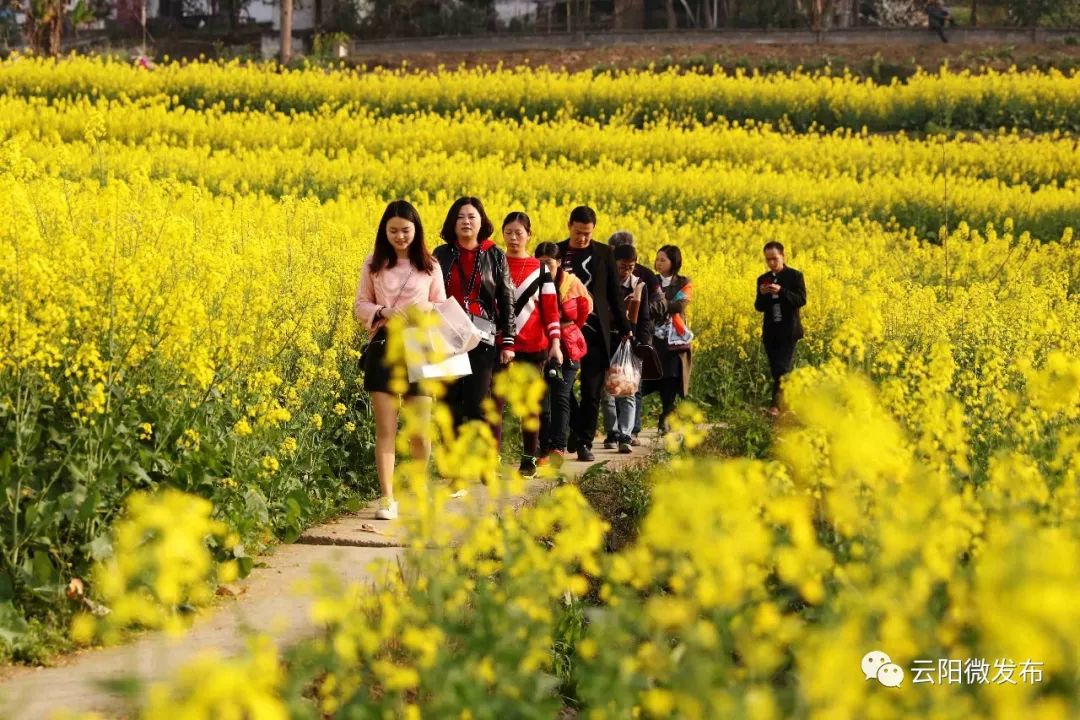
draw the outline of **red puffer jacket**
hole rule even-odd
[[[556,278],[562,327],[562,342],[565,356],[572,361],[578,361],[587,353],[587,346],[581,330],[592,311],[593,303],[590,293],[579,278],[560,269]]]

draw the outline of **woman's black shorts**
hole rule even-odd
[[[368,392],[379,392],[396,394],[389,389],[393,375],[393,369],[386,366],[385,359],[387,347],[387,333],[385,328],[380,328],[370,342],[366,355],[364,366],[364,376],[363,387]],[[422,391],[418,383],[410,383],[404,396],[415,396],[430,397],[430,393]],[[403,376],[407,377],[404,366],[402,369]]]

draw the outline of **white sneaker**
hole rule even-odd
[[[457,498],[462,498],[468,495],[468,490],[463,488],[451,493],[450,498],[456,499]]]
[[[384,498],[380,498],[380,506],[375,513],[375,518],[382,520],[392,520],[398,518],[398,504],[396,500]]]

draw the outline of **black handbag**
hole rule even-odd
[[[663,377],[663,368],[658,353],[652,345],[640,343],[634,347],[634,353],[642,362],[642,380],[657,380]]]
[[[373,341],[368,341],[361,345],[359,352],[359,366],[361,370],[366,369],[367,358],[371,345]],[[415,268],[412,268],[400,287],[398,291],[395,299],[391,305],[396,305],[402,294],[408,282],[415,272]]]

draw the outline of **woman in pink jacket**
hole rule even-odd
[[[386,323],[392,317],[404,315],[412,308],[430,312],[434,304],[446,300],[443,278],[425,244],[423,227],[416,209],[405,200],[395,200],[388,205],[379,224],[373,253],[364,262],[354,308],[355,317],[367,326],[373,335],[366,354],[364,370],[364,388],[372,397],[376,428],[375,461],[381,496],[376,519],[395,519],[399,509],[393,495],[393,478],[400,395],[423,417],[430,417],[432,399],[425,395],[416,383],[405,385],[405,367],[388,367],[385,361],[387,340]],[[430,438],[417,436],[410,439],[413,457],[426,462],[430,452]]]

